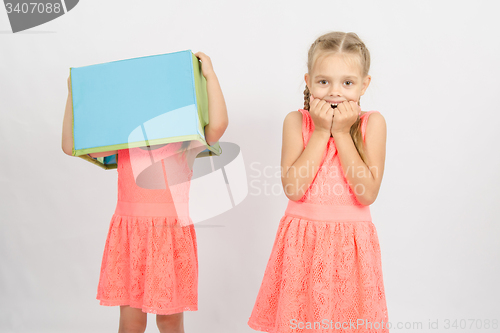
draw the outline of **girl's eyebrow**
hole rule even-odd
[[[347,79],[351,80],[355,80],[358,78],[355,76],[351,75],[347,75],[341,78],[344,80]],[[327,75],[321,74],[315,76],[315,79],[321,79],[325,78],[330,79],[331,77]]]

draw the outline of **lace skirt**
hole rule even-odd
[[[279,332],[389,332],[386,325],[388,319],[382,273],[380,248],[375,227],[371,221],[369,207],[345,206],[324,206],[290,201],[286,211],[280,222],[271,255],[266,268],[261,286],[248,325],[255,330],[274,333]]]
[[[100,300],[100,304],[108,306],[129,305],[136,308],[140,308],[144,312],[165,315],[187,311],[197,311],[197,303],[198,268],[196,235],[193,223],[187,223],[188,217],[181,218],[177,216],[145,216],[143,207],[131,205],[118,202],[117,209],[111,220],[103,256],[96,299]],[[147,211],[156,211],[149,206]]]

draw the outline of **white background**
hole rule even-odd
[[[463,330],[445,329],[445,319],[500,319],[498,311],[500,260],[498,127],[499,123],[500,30],[497,1],[247,1],[112,1],[82,0],[74,9],[58,19],[21,33],[12,34],[4,8],[0,12],[0,332],[117,332],[119,307],[101,307],[95,298],[103,250],[109,224],[116,202],[116,171],[105,171],[80,159],[66,156],[61,149],[61,132],[69,68],[129,58],[184,50],[203,51],[211,57],[228,105],[230,125],[221,141],[237,143],[241,147],[249,181],[257,181],[246,199],[233,210],[196,225],[199,251],[199,311],[185,313],[186,332],[253,332],[247,324],[287,199],[281,192],[280,179],[273,174],[257,176],[266,167],[276,170],[280,162],[282,122],[287,113],[302,107],[307,50],[316,37],[331,30],[356,31],[372,52],[372,83],[361,102],[363,110],[379,110],[385,117],[388,126],[386,169],[379,196],[370,209],[380,240],[389,319],[392,323],[423,322],[423,328],[391,331],[424,332],[448,331],[494,332],[486,329]],[[153,315],[148,315],[148,333],[157,331]],[[427,330],[429,321],[438,321],[439,329]],[[265,194],[264,181],[275,190]]]

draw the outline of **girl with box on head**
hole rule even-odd
[[[188,215],[181,216],[176,209],[180,206],[187,207],[189,184],[192,174],[191,169],[194,157],[206,147],[202,145],[195,146],[196,141],[191,141],[191,145],[185,142],[173,143],[144,150],[143,147],[89,154],[93,158],[117,154],[118,186],[118,200],[117,207],[111,221],[103,255],[97,295],[101,305],[120,306],[119,332],[145,332],[148,312],[157,314],[156,321],[160,332],[184,332],[183,323],[183,311],[196,311],[198,302],[197,295],[198,270],[196,237],[194,227]],[[207,82],[209,124],[204,128],[206,141],[211,145],[217,142],[226,130],[228,123],[226,106],[222,92],[210,58],[202,52],[197,52],[196,57],[202,62],[202,73]],[[152,189],[141,187],[134,166],[148,160],[153,156],[161,158],[161,166],[165,175],[165,170],[173,170],[166,178],[163,189]],[[72,155],[73,140],[72,129],[72,98],[69,78],[68,80],[69,91],[63,124],[62,149],[67,155]],[[174,183],[186,185],[180,187],[182,193],[174,194],[170,175],[175,176]],[[173,156],[185,158],[164,158]]]
[[[257,299],[248,323],[252,329],[268,332],[388,332],[385,325],[388,319],[382,275],[381,256],[377,233],[371,218],[369,207],[377,197],[382,179],[385,160],[386,126],[384,117],[377,111],[361,112],[360,99],[372,81],[369,75],[370,55],[364,44],[355,33],[332,32],[319,37],[311,46],[308,55],[308,72],[305,76],[306,88],[304,92],[305,104],[303,109],[289,113],[284,120],[281,167],[283,188],[289,200],[288,206],[281,220]]]

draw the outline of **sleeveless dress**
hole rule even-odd
[[[180,159],[177,152],[182,142],[167,145],[150,151],[137,148],[119,150],[117,163],[118,179],[118,200],[115,212],[111,219],[103,256],[96,299],[100,300],[100,305],[110,306],[127,305],[140,309],[144,312],[165,315],[187,311],[197,311],[198,264],[195,229],[189,215],[188,203],[189,199],[189,182],[193,173],[185,159]],[[160,177],[156,177],[163,186],[156,184],[145,186],[138,186],[141,172],[153,165],[160,171]],[[174,179],[176,174],[183,179]],[[148,183],[154,183],[155,179],[150,179]]]
[[[386,325],[388,319],[382,273],[380,248],[375,227],[372,222],[369,207],[360,204],[348,183],[342,168],[333,137],[331,137],[325,150],[320,168],[307,191],[301,199],[295,202],[290,199],[284,215],[280,221],[276,237],[254,308],[247,324],[255,330],[274,333],[293,332],[388,332]],[[308,110],[298,110],[303,114],[302,129],[304,148],[308,142],[314,129],[314,124]],[[361,115],[361,128],[364,141],[368,116],[375,111],[371,111]]]

